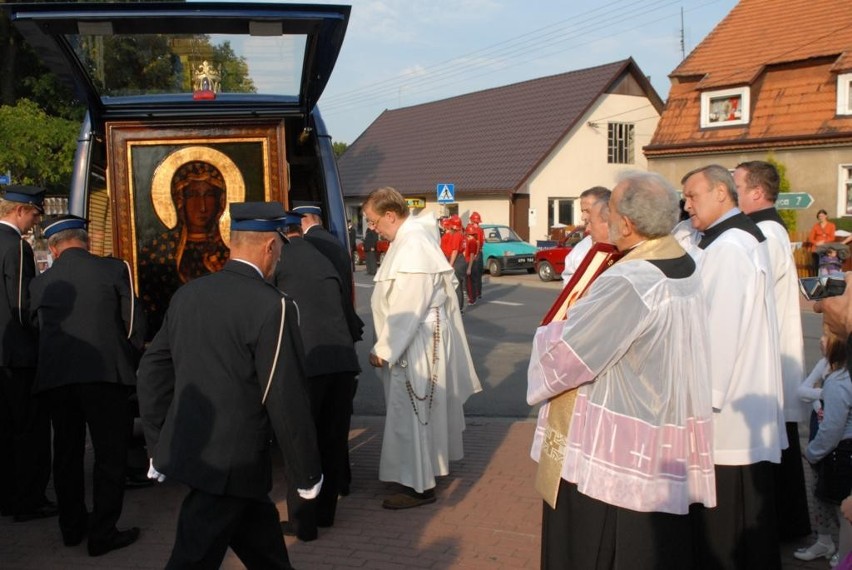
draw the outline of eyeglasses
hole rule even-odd
[[[374,220],[367,219],[367,226],[374,229],[376,228],[378,223],[382,218],[384,216],[380,216]]]

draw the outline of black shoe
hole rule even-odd
[[[132,544],[139,538],[140,530],[138,527],[133,527],[123,531],[116,531],[109,539],[102,541],[94,541],[90,538],[88,545],[88,554],[93,557],[100,556],[117,549],[123,548]]]
[[[53,502],[48,502],[48,504],[42,505],[34,509],[18,513],[14,515],[14,522],[27,522],[29,521],[57,516],[59,512],[58,508]]]
[[[143,488],[152,486],[155,482],[153,479],[149,479],[146,474],[133,474],[131,475],[127,475],[125,479],[125,488],[130,489]]]
[[[86,536],[86,531],[72,533],[71,532],[63,533],[63,544],[68,547],[73,547],[79,545]]]
[[[296,536],[300,541],[309,542],[317,539],[318,536],[316,530],[312,533],[298,533],[295,524],[290,521],[282,521],[280,522],[282,533],[286,536]]]

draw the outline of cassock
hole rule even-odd
[[[377,371],[384,383],[387,411],[379,474],[380,480],[400,483],[420,493],[435,486],[435,477],[449,473],[448,461],[461,459],[463,455],[462,433],[465,426],[463,405],[469,396],[482,390],[470,356],[455,291],[457,284],[453,270],[439,248],[436,222],[432,216],[409,217],[399,228],[376,276],[371,305],[377,339],[372,352],[388,363]]]
[[[787,229],[777,210],[771,207],[748,214],[766,237],[774,282],[773,286],[779,331],[784,414],[788,447],[782,451],[781,464],[776,469],[776,505],[780,539],[788,540],[810,534],[811,529],[799,435],[798,424],[808,419],[810,407],[798,397],[797,390],[805,375],[803,337],[799,297],[798,274]]]
[[[697,530],[703,541],[697,545],[701,557],[718,561],[724,567],[748,567],[779,568],[780,562],[774,502],[774,471],[771,464],[780,462],[782,449],[788,447],[784,419],[777,318],[770,257],[765,237],[756,225],[735,207],[704,232],[698,245],[698,260],[707,303],[705,309],[710,328],[712,391],[714,414],[714,460],[716,467],[718,507],[714,509],[700,509],[696,511]]]

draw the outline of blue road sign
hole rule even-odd
[[[11,181],[9,175],[2,174],[4,175],[0,175],[0,185],[9,185]]]
[[[776,201],[776,209],[805,209],[811,206],[814,202],[813,198],[809,193],[803,192],[785,192],[779,194]]]
[[[437,202],[440,204],[452,203],[455,201],[454,196],[454,184],[444,183],[439,183],[436,188],[437,194]]]

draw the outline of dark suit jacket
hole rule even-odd
[[[306,374],[310,377],[340,372],[361,372],[357,356],[346,318],[346,305],[349,304],[344,295],[340,277],[330,261],[312,245],[303,239],[296,237],[284,245],[273,279],[274,284],[292,298],[298,305],[300,316],[300,326],[306,357]]]
[[[0,224],[0,263],[2,263],[3,278],[0,284],[0,329],[2,329],[2,342],[0,342],[0,366],[11,367],[31,368],[36,365],[37,353],[37,342],[35,334],[29,327],[29,283],[35,277],[36,271],[32,248],[15,229],[5,224]]]
[[[273,431],[284,455],[288,479],[299,488],[310,488],[319,481],[321,470],[311,409],[305,385],[303,351],[296,321],[298,312],[292,300],[286,300],[286,316],[282,327],[282,293],[261,278],[253,266],[231,259],[221,271],[193,280],[180,288],[173,296],[162,327],[141,359],[137,389],[145,437],[157,470],[190,486],[212,494],[261,499],[271,490],[271,446]],[[262,403],[267,384],[269,388],[266,404]]]
[[[70,384],[101,382],[135,385],[136,368],[144,334],[144,318],[132,291],[129,272],[124,262],[117,259],[96,256],[81,248],[70,248],[65,250],[49,269],[34,279],[30,286],[33,325],[39,328],[39,346],[38,363],[34,391],[41,391]],[[133,326],[133,332],[129,341],[127,334]]]
[[[347,301],[346,316],[353,341],[361,340],[363,332],[364,323],[358,316],[354,307],[353,278],[350,254],[336,237],[320,225],[316,225],[309,228],[303,238],[330,260],[340,277],[344,295]]]

